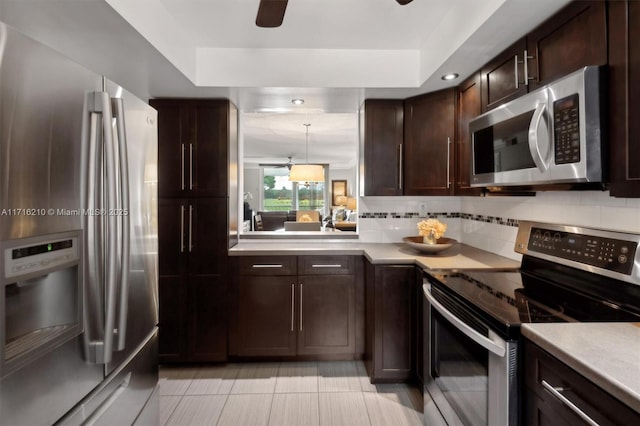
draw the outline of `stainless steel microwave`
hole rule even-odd
[[[579,70],[546,86],[479,116],[469,123],[472,138],[471,155],[471,186],[528,186],[559,183],[594,183],[603,181],[603,121],[602,68],[590,65]]]

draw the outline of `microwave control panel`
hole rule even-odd
[[[617,239],[559,231],[533,227],[528,245],[529,250],[550,255],[625,274],[630,275],[633,269],[637,243],[633,241],[626,241]]]
[[[579,102],[579,98],[577,93],[558,100],[553,103],[554,136],[555,164],[567,164],[580,162],[581,155],[580,150]]]

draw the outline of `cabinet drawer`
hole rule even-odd
[[[538,417],[545,415],[559,416],[568,424],[577,424],[581,422],[579,415],[568,406],[572,404],[600,425],[617,425],[640,424],[640,415],[623,403],[533,343],[526,341],[525,346],[525,379],[526,393],[534,393],[540,401]],[[535,407],[526,406],[525,412],[535,411]],[[532,398],[527,398],[530,404]],[[565,403],[560,399],[566,399]]]
[[[298,256],[298,269],[300,275],[350,275],[354,273],[354,260],[353,256],[321,256]]]
[[[297,273],[296,256],[249,256],[247,257],[241,257],[239,263],[239,271],[240,275],[258,275],[262,276],[271,275],[296,275]]]

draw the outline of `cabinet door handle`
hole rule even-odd
[[[183,142],[181,145],[181,190],[185,190],[185,145]]]
[[[516,53],[514,60],[514,68],[515,84],[515,88],[518,89],[519,87],[519,73],[518,66],[519,62],[518,60],[518,56]]]
[[[340,264],[314,264],[313,263],[312,268],[340,268],[343,266]]]
[[[402,190],[403,188],[403,144],[399,144],[398,149],[398,189]]]
[[[180,205],[180,235],[181,253],[184,253],[185,246],[184,243],[184,223],[185,209],[184,205]]]
[[[527,87],[529,83],[528,70],[528,61],[529,57],[527,53],[527,51],[525,48],[524,53],[524,58],[523,62],[524,70],[524,83]]]
[[[600,425],[596,422],[583,411],[578,407],[571,401],[561,393],[565,389],[561,387],[554,387],[544,380],[542,380],[541,385],[548,391],[576,414],[583,420],[587,423],[592,426],[598,426]]]
[[[252,268],[281,268],[284,266],[281,264],[254,264],[253,263]]]
[[[189,205],[189,242],[188,240],[189,248],[189,252],[192,252],[193,247],[192,236],[193,215],[193,209],[194,211],[193,205]]]
[[[301,333],[303,330],[303,285],[304,284],[300,283],[300,308],[299,329]]]
[[[189,147],[190,152],[189,155],[190,156],[189,163],[189,189],[192,190],[193,188],[193,144],[191,143],[190,142]]]
[[[449,189],[451,185],[450,172],[451,150],[451,140],[448,136],[447,141],[447,185],[447,189]]]
[[[294,330],[294,321],[295,315],[294,316],[295,305],[294,307],[295,301],[295,283],[291,285],[291,332],[295,331]]]

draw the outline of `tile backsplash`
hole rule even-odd
[[[596,191],[562,191],[558,192],[539,192],[533,197],[366,197],[360,199],[359,212],[359,232],[361,242],[400,242],[404,236],[417,235],[416,225],[422,218],[418,217],[419,203],[426,203],[427,217],[436,217],[449,225],[446,236],[476,247],[518,260],[520,256],[513,249],[519,220],[528,220],[576,225],[640,233],[640,199],[611,198],[608,192]]]

